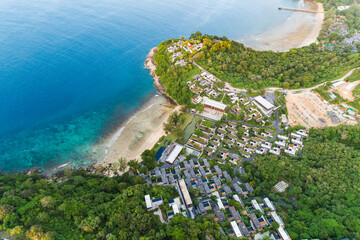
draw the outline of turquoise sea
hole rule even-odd
[[[32,167],[45,167],[70,161],[76,166],[88,164],[99,157],[94,146],[102,137],[115,129],[148,99],[157,92],[148,71],[142,68],[148,50],[168,38],[187,37],[195,31],[237,39],[250,34],[258,34],[287,20],[293,12],[276,10],[279,5],[295,7],[302,3],[297,0],[202,0],[184,0],[180,1],[158,0],[53,0],[1,0],[0,5],[0,165],[4,171],[20,170]]]

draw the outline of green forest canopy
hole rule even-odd
[[[343,75],[351,69],[360,66],[359,53],[339,52],[323,52],[318,49],[318,45],[314,44],[302,48],[292,49],[288,52],[258,51],[246,47],[239,42],[228,40],[224,37],[220,38],[216,36],[207,36],[197,32],[191,36],[191,39],[204,43],[204,48],[196,53],[190,53],[182,49],[184,57],[189,61],[194,61],[221,79],[228,82],[237,87],[257,89],[269,87],[298,88],[310,87],[323,82],[335,79]],[[157,64],[156,74],[161,77],[161,82],[167,89],[167,93],[181,104],[188,104],[193,95],[188,88],[187,83],[198,71],[194,65],[188,64],[184,67],[175,66],[171,59],[172,54],[167,51],[167,47],[179,40],[177,39],[171,39],[164,42],[158,46],[158,51],[154,57]]]
[[[221,235],[217,224],[212,222],[207,217],[200,217],[196,221],[182,216],[176,216],[169,225],[162,224],[157,216],[145,209],[144,195],[149,194],[156,197],[161,195],[165,201],[173,199],[178,194],[173,187],[148,187],[143,178],[139,176],[131,176],[125,175],[121,177],[111,178],[103,176],[86,174],[84,170],[79,170],[72,173],[67,180],[60,181],[56,179],[49,181],[38,175],[12,174],[7,174],[0,176],[0,230],[9,231],[20,239],[47,240],[54,239],[69,240],[92,239],[122,240],[133,239],[153,240],[164,239],[205,239],[206,236],[215,239],[221,239]]]
[[[360,237],[360,125],[355,126],[343,126],[328,128],[321,130],[312,130],[300,157],[280,156],[271,155],[255,157],[254,166],[246,165],[247,174],[243,178],[248,181],[254,181],[257,186],[254,190],[261,195],[267,195],[275,199],[279,199],[279,194],[274,194],[271,189],[281,178],[290,183],[290,190],[282,196],[294,198],[294,210],[291,206],[286,207],[283,215],[286,222],[286,229],[293,239],[309,239],[313,238],[328,239],[341,239],[347,237]]]

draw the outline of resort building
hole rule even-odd
[[[167,163],[172,164],[173,164],[181,152],[184,147],[182,145],[178,144],[177,144],[176,143],[169,148],[173,148],[169,150],[171,151],[166,160]]]
[[[272,202],[268,199],[270,198],[268,198],[267,197],[263,199],[266,206],[272,211],[276,211],[276,209]]]
[[[152,199],[152,201],[150,195],[145,195],[145,200],[146,206],[148,211],[156,209],[162,204],[163,204],[163,201],[161,197]]]
[[[178,191],[179,191],[182,202],[185,203],[186,207],[191,207],[193,204],[189,193],[184,179],[179,179],[177,185],[178,183]]]
[[[258,96],[253,99],[262,107],[267,110],[272,110],[275,106],[271,103],[261,96]]]
[[[215,111],[224,113],[226,109],[227,106],[224,104],[220,102],[207,98],[205,98],[203,102],[204,107],[212,110],[216,110]]]
[[[239,238],[243,236],[241,233],[241,232],[236,221],[231,221],[233,222],[230,222],[232,228],[235,234],[235,236]]]

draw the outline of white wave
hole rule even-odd
[[[64,164],[58,167],[58,168],[62,168],[68,165],[70,163],[65,163],[67,164]]]
[[[107,144],[107,148],[111,147],[121,135],[126,126],[140,114],[148,110],[156,104],[154,102],[147,107],[146,108],[139,111],[132,115],[122,127],[113,135]],[[105,154],[107,154],[108,150],[105,150]]]

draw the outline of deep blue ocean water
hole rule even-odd
[[[98,157],[94,146],[100,138],[111,131],[145,102],[150,97],[156,93],[153,83],[148,71],[143,69],[143,64],[149,49],[169,38],[186,37],[198,30],[205,33],[237,39],[250,34],[258,34],[285,21],[293,12],[276,10],[279,5],[293,7],[299,4],[299,0],[203,0],[184,0],[180,1],[158,0],[54,0],[1,0],[0,5],[0,166],[6,171],[37,166],[44,167],[57,163],[71,161],[76,165],[88,164]]]

